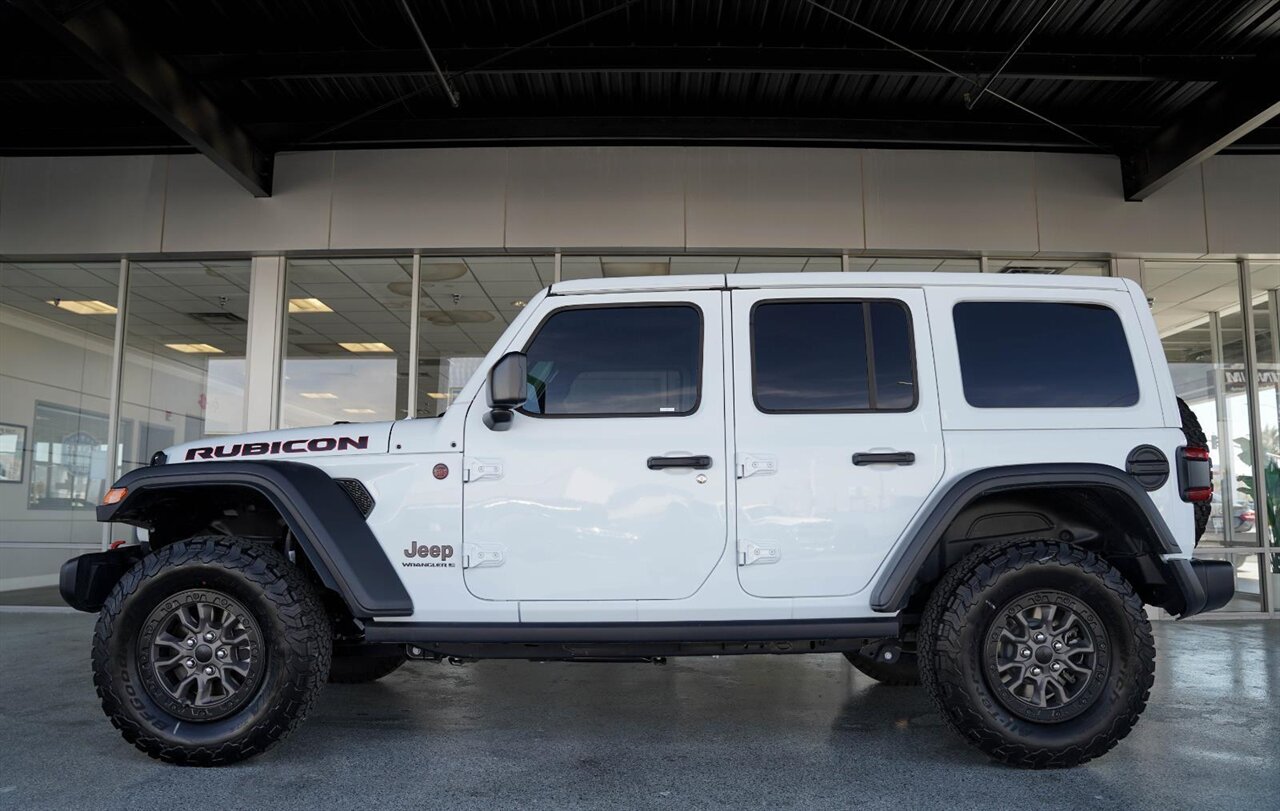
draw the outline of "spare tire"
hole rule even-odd
[[[1187,446],[1208,450],[1208,440],[1196,415],[1182,398],[1177,398],[1181,419],[1181,423]],[[1211,501],[1194,502],[1195,542],[1198,544],[1206,529],[1212,508]]]

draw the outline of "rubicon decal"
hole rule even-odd
[[[407,559],[421,558],[428,559],[423,561],[402,561],[402,565],[406,567],[429,567],[433,568],[442,567],[452,568],[456,565],[450,561],[454,554],[454,547],[450,545],[426,545],[420,544],[416,541],[411,541],[410,546],[402,551]]]
[[[241,457],[246,456],[268,455],[353,450],[368,450],[369,436],[354,437],[323,437],[282,441],[245,443],[191,448],[186,451],[185,460]]]

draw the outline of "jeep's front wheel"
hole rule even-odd
[[[1141,602],[1128,582],[1115,568],[1091,552],[1056,541],[1027,541],[978,550],[956,564],[937,586],[925,609],[919,641],[921,678],[947,724],[966,740],[996,759],[1021,768],[1072,767],[1105,753],[1129,733],[1144,708],[1153,682],[1154,642]]]
[[[228,764],[257,754],[285,736],[307,715],[327,677],[332,649],[329,622],[315,590],[300,570],[271,547],[245,540],[210,535],[174,543],[144,557],[126,573],[108,597],[95,628],[92,660],[95,684],[105,712],[126,739],[151,757],[178,764],[208,766]]]

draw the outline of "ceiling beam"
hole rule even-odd
[[[1265,124],[1280,113],[1280,83],[1275,72],[1251,72],[1229,81],[1222,82],[1191,103],[1177,118],[1136,149],[1121,155],[1124,196],[1127,201],[1142,201],[1185,171],[1197,165]]]
[[[552,73],[787,73],[791,74],[932,76],[947,74],[904,52],[880,49],[714,46],[648,46],[622,45],[615,47],[591,46],[552,46],[533,48],[473,70],[470,66],[480,65],[508,48],[438,48],[434,51],[447,74],[500,75]],[[203,80],[261,80],[423,75],[431,71],[419,50],[381,50],[373,51],[183,55],[173,58],[192,75]],[[1121,54],[1022,53],[1001,75],[1009,79],[1051,79],[1129,82],[1182,81],[1216,81],[1245,69],[1263,69],[1251,55],[1157,55]],[[958,71],[981,76],[994,72],[1007,55],[1001,52],[929,51],[925,55]],[[1280,70],[1280,63],[1268,62],[1269,66]]]
[[[479,115],[416,119],[378,119],[359,122],[342,131],[299,148],[574,144],[727,144],[856,146],[874,144],[974,149],[1025,149],[1078,150],[1078,142],[1034,122],[993,120],[801,118],[779,115],[697,117],[675,116],[626,116],[492,117]],[[15,127],[0,127],[0,155],[36,155],[170,153],[195,151],[162,126],[141,126],[128,123],[97,123],[88,131],[77,119],[32,115]],[[273,143],[291,144],[325,126],[322,120],[254,122],[253,133]],[[1231,153],[1280,151],[1280,127],[1262,127],[1229,148]],[[1157,127],[1126,125],[1082,125],[1082,129],[1097,140],[1111,142],[1123,137],[1152,138]]]
[[[443,146],[447,145],[618,144],[765,144],[856,145],[879,144],[953,146],[957,147],[1079,149],[1080,143],[1038,123],[983,120],[903,120],[832,118],[801,118],[782,115],[728,116],[617,116],[561,115],[508,117],[470,116],[361,121],[324,139],[308,142],[299,148],[337,148],[394,145]],[[256,125],[282,143],[290,143],[289,133],[307,132],[303,124],[274,125]]]
[[[170,61],[141,42],[120,17],[104,4],[44,2],[40,0],[14,0],[16,4],[76,55],[110,78],[134,100],[257,197],[269,197],[272,188],[273,155],[259,147],[193,80]]]

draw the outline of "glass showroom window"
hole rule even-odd
[[[0,603],[60,605],[56,590],[58,566],[72,555],[101,548],[102,530],[95,520],[94,508],[108,484],[114,463],[133,438],[123,435],[115,454],[108,451],[110,381],[118,295],[119,263],[0,264],[0,429]]]
[[[408,392],[412,257],[379,258],[297,259],[288,261],[287,324],[281,396],[280,425],[284,428],[327,424],[339,421],[378,421],[398,419],[408,414]]]
[[[1242,551],[1259,548],[1258,508],[1254,484],[1253,434],[1250,424],[1250,400],[1257,397],[1258,388],[1249,382],[1246,341],[1255,340],[1246,334],[1241,302],[1241,267],[1235,263],[1179,262],[1143,262],[1142,283],[1148,295],[1177,392],[1196,413],[1207,436],[1213,465],[1214,493],[1209,523],[1196,556],[1229,560],[1236,565],[1236,598],[1223,610],[1250,612],[1266,611],[1265,589],[1266,573],[1262,555]],[[1254,311],[1269,298],[1264,289],[1254,292]],[[1258,352],[1259,363],[1268,355]],[[1254,377],[1264,377],[1260,367]]]
[[[196,440],[202,437],[240,433],[244,431],[246,350],[250,263],[246,260],[173,262],[133,262],[130,266],[120,417],[122,445],[121,473],[147,465],[155,452],[173,444]]]
[[[419,366],[417,416],[428,417],[442,414],[478,367],[480,362],[510,323],[537,292],[552,283],[554,259],[547,257],[477,257],[455,258],[422,256],[420,260]]]

